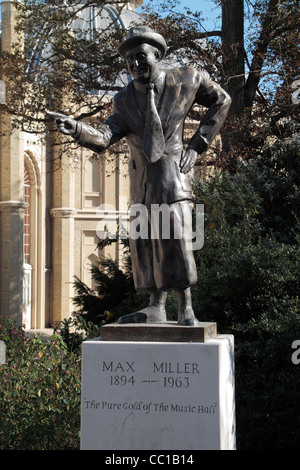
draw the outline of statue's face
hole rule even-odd
[[[150,45],[145,43],[134,48],[129,50],[126,54],[126,58],[129,72],[135,80],[144,83],[148,83],[155,80],[158,76],[160,72],[159,66],[160,58],[157,50]]]

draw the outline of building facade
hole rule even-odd
[[[66,157],[58,169],[53,170],[50,162],[55,160],[55,149],[49,137],[44,146],[31,134],[15,130],[11,133],[11,117],[1,109],[1,103],[5,98],[5,77],[1,77],[0,117],[0,315],[7,316],[30,329],[50,327],[65,318],[69,317],[74,308],[72,303],[74,275],[92,287],[90,268],[99,261],[100,256],[108,256],[121,261],[122,257],[118,243],[106,248],[100,254],[97,245],[102,231],[114,229],[118,218],[127,219],[127,209],[128,183],[124,145],[116,149],[107,160],[97,160],[92,157],[92,152],[84,149],[77,149],[75,158],[71,160]],[[2,23],[1,28],[1,47],[3,51],[11,51],[15,36],[16,12],[12,1],[2,1],[1,6]],[[138,16],[133,10],[141,1],[128,3],[121,17],[117,19],[119,26],[127,28],[132,20]],[[114,6],[106,6],[105,14],[112,19],[114,12]],[[86,23],[83,16],[82,24]]]

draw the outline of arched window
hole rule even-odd
[[[31,250],[30,251],[31,237],[31,189],[29,171],[25,162],[24,169],[24,197],[25,201],[28,205],[25,211],[24,218],[24,264],[30,264]]]

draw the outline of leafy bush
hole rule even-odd
[[[283,119],[280,126],[283,137],[270,144],[266,144],[264,151],[260,156],[243,166],[242,170],[261,200],[261,205],[258,217],[265,234],[269,235],[270,229],[277,241],[287,243],[294,243],[299,241],[299,230],[300,182],[300,145],[299,124],[289,120]]]
[[[298,413],[300,384],[299,365],[293,364],[291,357],[293,352],[292,345],[293,341],[300,338],[300,325],[299,302],[298,298],[291,298],[287,295],[284,299],[274,305],[269,306],[260,317],[251,319],[245,324],[239,323],[231,330],[235,336],[236,350],[235,354],[236,368],[236,398],[237,420],[237,442],[239,448],[247,450],[298,450],[300,441],[300,418]]]
[[[146,305],[146,297],[143,295],[137,295],[134,286],[131,268],[131,262],[127,258],[127,265],[121,270],[116,262],[109,258],[100,261],[99,266],[94,266],[91,271],[95,286],[95,290],[88,288],[83,282],[76,278],[74,284],[76,295],[73,300],[74,304],[78,307],[76,314],[77,318],[80,316],[85,322],[94,324],[99,326],[116,320],[122,315],[126,314],[132,309],[137,309]]]
[[[287,245],[280,242],[279,230],[274,237],[271,217],[268,222],[262,218],[265,199],[253,184],[254,165],[252,161],[250,172],[248,164],[237,175],[215,174],[207,184],[199,182],[195,186],[196,202],[205,203],[205,245],[196,255],[198,274],[198,283],[193,289],[193,303],[199,319],[203,321],[217,321],[218,332],[234,334],[235,340],[237,439],[238,448],[243,449],[295,450],[299,447],[300,437],[299,427],[300,419],[296,411],[299,401],[300,380],[298,367],[291,360],[293,340],[300,338],[299,288],[300,248],[294,237],[288,235],[296,227],[284,225],[284,239],[291,241]]]
[[[79,449],[80,417],[80,357],[68,352],[66,346],[59,335],[55,335],[48,341],[43,340],[40,336],[28,337],[22,329],[16,327],[8,319],[0,318],[0,339],[6,344],[7,360],[5,365],[0,366],[0,413],[1,417],[0,426],[0,450],[56,450]]]
[[[79,349],[82,341],[100,336],[100,327],[105,324],[117,321],[120,316],[130,313],[147,305],[147,296],[136,293],[133,282],[130,258],[127,259],[127,266],[123,271],[119,268],[118,263],[109,258],[100,261],[99,266],[93,266],[91,270],[92,277],[94,281],[95,290],[90,288],[76,276],[74,283],[75,296],[72,301],[77,308],[69,318],[57,323],[55,329],[60,331],[60,334],[70,351],[75,351]]]

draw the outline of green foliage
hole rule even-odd
[[[258,219],[262,225],[264,233],[267,234],[271,231],[276,240],[280,242],[291,243],[297,242],[297,237],[299,240],[299,224],[300,188],[300,143],[299,124],[289,119],[282,119],[278,125],[278,129],[281,137],[269,145],[265,145],[261,154],[244,166],[243,172],[261,199],[261,205]]]
[[[93,282],[94,280],[95,290],[89,288],[77,278],[75,278],[74,286],[76,291],[76,295],[73,300],[75,305],[79,308],[80,312],[85,318],[87,322],[92,322],[100,326],[114,317],[112,313],[117,305],[119,304],[126,294],[131,292],[132,288],[130,281],[126,272],[119,269],[118,264],[108,257],[101,260],[98,266],[93,266],[91,270]]]
[[[8,320],[1,318],[0,327],[0,339],[6,344],[7,360],[5,365],[0,366],[0,413],[1,417],[0,426],[0,450],[70,450],[79,448],[80,419],[80,375],[81,361],[79,356],[69,353],[66,346],[59,335],[55,335],[48,341],[44,341],[40,336],[28,337],[22,329],[16,327]]]
[[[295,411],[299,402],[300,377],[296,366],[291,360],[293,341],[300,338],[299,288],[300,248],[296,237],[297,220],[291,217],[294,208],[284,209],[285,205],[278,193],[292,201],[298,190],[294,180],[286,194],[284,190],[286,182],[292,180],[293,170],[289,171],[283,159],[277,161],[277,165],[261,160],[257,162],[243,163],[236,175],[216,173],[206,184],[199,182],[195,185],[196,202],[205,203],[205,240],[203,249],[196,253],[198,272],[198,283],[193,289],[193,304],[198,318],[203,321],[216,321],[219,333],[233,334],[235,338],[237,438],[238,449],[257,449],[290,450],[298,448],[300,436],[299,429],[300,420]],[[273,207],[269,207],[266,218],[264,217],[270,193],[266,187],[267,182],[274,186],[274,199],[279,202]],[[274,228],[280,214],[287,221],[289,216],[290,224],[277,224],[276,234]]]
[[[235,357],[236,365],[236,398],[237,420],[237,433],[238,447],[247,450],[298,450],[300,439],[300,419],[297,410],[299,406],[299,392],[300,388],[299,365],[292,363],[292,345],[295,340],[300,338],[300,326],[299,299],[288,294],[275,304],[271,302],[259,317],[250,319],[247,323],[239,323],[231,330],[235,337],[236,349]]]
[[[76,0],[59,1],[55,0],[25,0],[15,3],[17,14],[16,29],[20,35],[11,52],[2,51],[0,59],[2,68],[5,72],[7,88],[7,110],[14,120],[14,125],[36,134],[48,132],[47,121],[44,117],[46,108],[59,109],[64,99],[66,114],[74,113],[77,117],[84,118],[88,107],[87,115],[101,115],[101,121],[105,119],[110,108],[106,98],[107,90],[114,91],[120,89],[119,74],[125,67],[117,52],[116,47],[121,37],[121,29],[111,27],[116,19],[107,17],[107,22],[101,21],[107,1],[85,0],[84,5]],[[97,27],[89,32],[84,29],[86,22],[77,20],[85,10],[90,8],[93,16],[93,22],[97,22]],[[117,17],[121,14],[124,4],[118,2],[114,5]],[[97,92],[97,100],[94,99]]]
[[[91,271],[95,287],[95,290],[90,289],[77,278],[74,284],[77,295],[74,298],[74,304],[79,307],[80,315],[85,318],[87,322],[92,322],[100,326],[105,323],[117,320],[120,315],[128,312],[127,308],[135,308],[137,300],[132,277],[131,268],[125,266],[122,271],[116,262],[109,258],[106,258],[100,261],[99,266],[94,266]]]
[[[82,341],[91,338],[99,337],[101,326],[107,323],[116,322],[120,316],[133,312],[147,305],[147,296],[142,294],[137,294],[134,287],[131,265],[131,259],[128,253],[128,240],[122,239],[124,249],[123,270],[120,269],[118,263],[110,258],[104,258],[100,260],[99,265],[91,268],[94,289],[89,288],[86,284],[76,277],[74,283],[75,295],[73,299],[76,310],[72,313],[71,317],[57,324],[56,328],[60,333],[68,347],[71,351],[79,348]],[[116,242],[120,234],[118,228],[117,238],[110,238],[100,241],[101,248]]]
[[[267,181],[272,185],[271,177],[267,177],[256,162],[243,163],[238,173],[234,175],[217,173],[208,183],[198,182],[195,186],[196,201],[205,204],[205,241],[203,249],[195,254],[199,273],[199,280],[193,294],[197,299],[201,315],[210,313],[215,319],[223,316],[224,311],[231,310],[236,317],[230,318],[230,322],[242,316],[247,319],[247,310],[250,315],[260,314],[262,305],[270,305],[272,292],[276,301],[286,294],[295,296],[299,269],[299,247],[295,239],[297,227],[297,218],[292,219],[292,209],[290,213],[290,220],[294,225],[285,224],[282,231],[276,231],[277,241],[273,231],[274,224],[280,216],[287,217],[288,211],[275,208],[269,218],[263,217],[267,203],[266,189]],[[294,244],[280,244],[283,238],[296,242]],[[279,199],[279,183],[274,198]],[[207,292],[206,296],[202,299],[201,292]],[[273,180],[276,181],[276,177],[273,172]],[[291,199],[291,190],[288,195]]]

